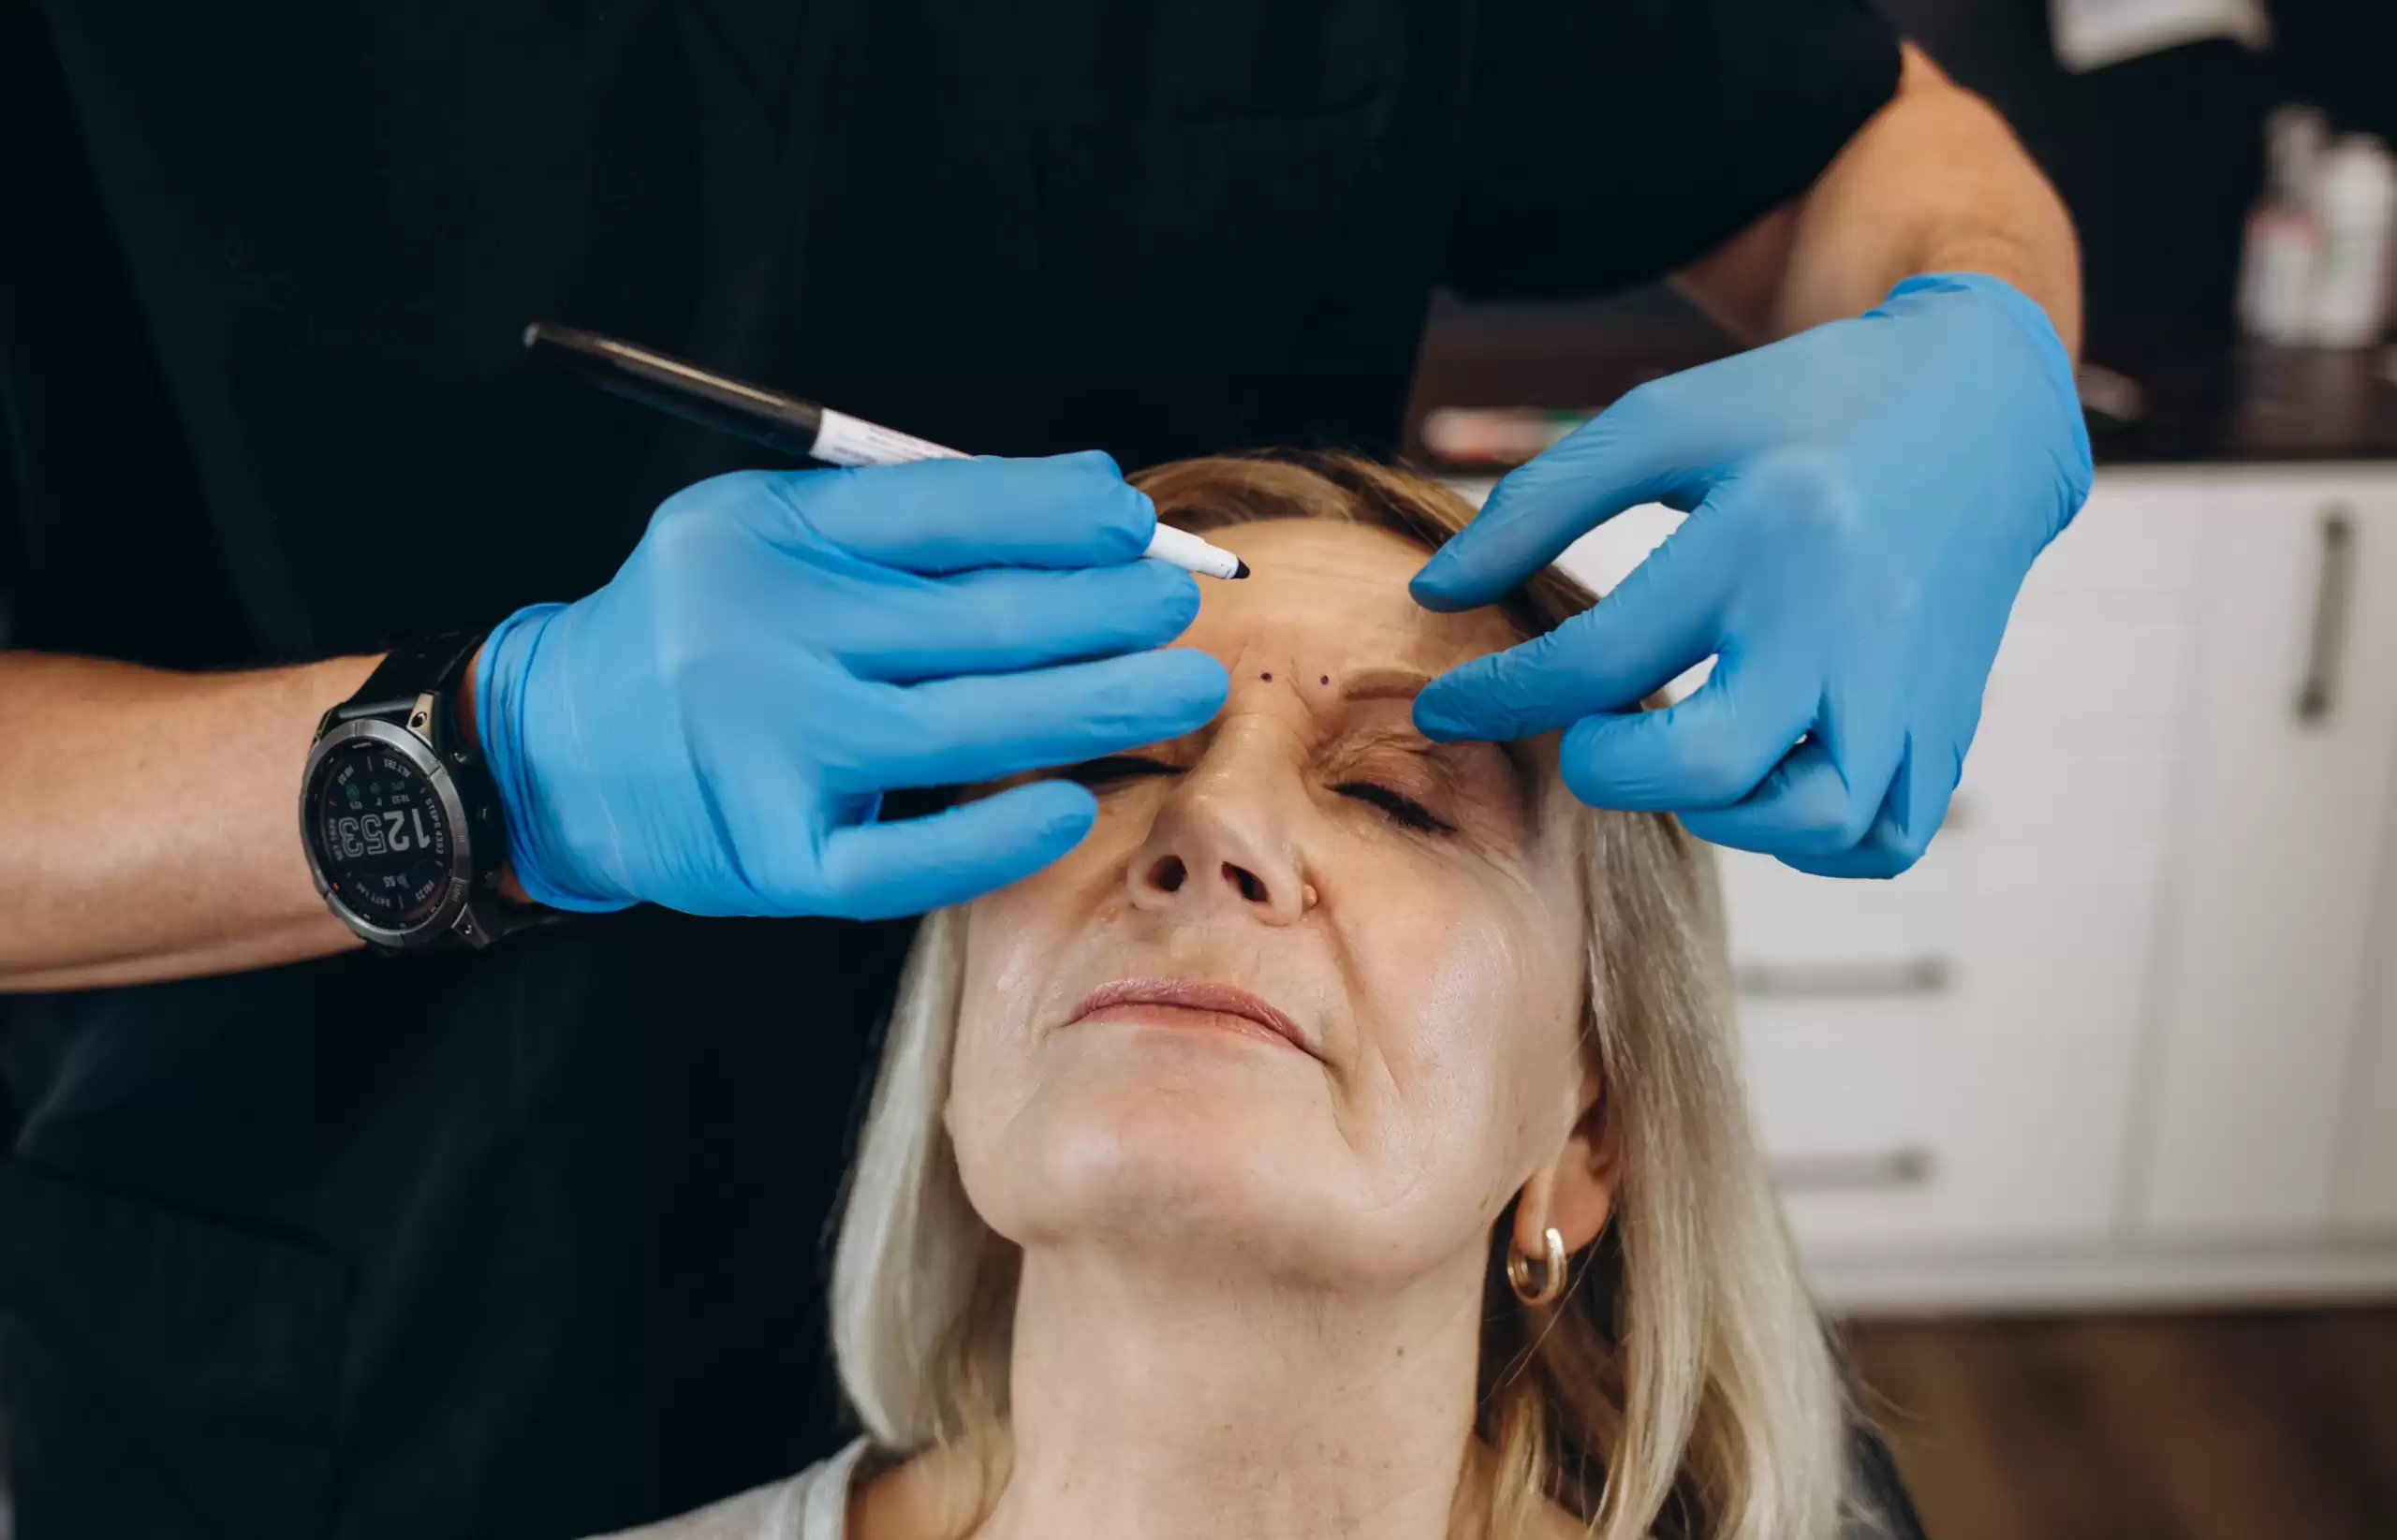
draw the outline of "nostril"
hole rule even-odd
[[[1264,902],[1268,896],[1266,887],[1252,873],[1228,862],[1223,867],[1224,874],[1236,887],[1244,900],[1255,902]]]
[[[1160,858],[1151,872],[1151,882],[1158,889],[1167,893],[1178,892],[1187,875],[1185,865],[1178,856],[1169,855]]]

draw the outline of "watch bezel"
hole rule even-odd
[[[339,725],[317,739],[306,762],[298,804],[303,849],[316,891],[335,916],[364,940],[396,949],[419,946],[452,930],[471,902],[474,854],[466,810],[449,766],[434,747],[403,725],[367,716]],[[317,831],[311,805],[320,767],[339,747],[365,739],[400,752],[426,777],[452,830],[448,890],[433,913],[419,924],[401,929],[386,927],[362,917],[347,905],[328,877],[319,855]]]

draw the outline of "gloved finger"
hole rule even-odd
[[[810,899],[810,911],[865,920],[917,914],[968,900],[1020,880],[1063,856],[1088,831],[1096,814],[1096,799],[1088,789],[1070,782],[1041,780],[924,816],[836,829],[824,843],[818,889]]]
[[[1192,576],[1162,561],[1143,560],[1117,565],[1053,571],[1009,568],[978,570],[911,585],[862,584],[822,596],[801,624],[859,677],[902,682],[935,677],[1006,672],[1164,646],[1182,634],[1198,611],[1200,594]]]
[[[752,473],[789,521],[789,539],[811,533],[871,562],[920,573],[947,573],[994,565],[1061,567],[1125,564],[1141,556],[1156,526],[1154,510],[1146,495],[1124,482],[1112,458],[1098,450],[1038,459],[944,460],[845,470]]]
[[[1845,852],[1818,856],[1779,855],[1775,858],[1792,869],[1809,875],[1846,878],[1890,878],[1901,874],[1912,866],[1915,857],[1901,857],[1893,847],[1861,843]]]
[[[1888,781],[1872,783],[1869,791],[1851,782],[1824,743],[1810,737],[1789,752],[1747,796],[1726,807],[1683,812],[1680,819],[1693,835],[1713,843],[1775,856],[1828,856],[1852,850],[1863,837],[1879,807]]]
[[[1419,605],[1436,610],[1459,610],[1493,602],[1553,561],[1573,541],[1628,507],[1654,500],[1687,508],[1712,485],[1713,459],[1701,422],[1684,405],[1686,385],[1671,379],[1647,384],[1627,394],[1560,443],[1501,479],[1474,521],[1433,555],[1413,579],[1409,589]]]
[[[1910,740],[1898,772],[1865,835],[1849,850],[1820,856],[1781,855],[1784,863],[1812,875],[1891,878],[1910,869],[1920,859],[1943,821],[1961,772],[1961,757],[1956,751],[1926,751],[1919,740]]]
[[[1713,653],[1716,644],[1719,612],[1737,565],[1724,557],[1722,526],[1699,512],[1654,550],[1597,605],[1532,641],[1460,665],[1426,686],[1414,704],[1417,729],[1436,740],[1506,741],[1553,730],[1596,713],[1630,707]]]
[[[1804,674],[1773,657],[1755,658],[1726,651],[1708,681],[1684,701],[1654,711],[1610,713],[1586,718],[1567,730],[1560,746],[1560,767],[1569,790],[1590,805],[1633,811],[1684,811],[1727,807],[1751,793],[1805,732],[1816,713],[1816,693]]]
[[[1196,650],[1173,648],[1009,674],[932,680],[896,689],[895,710],[875,726],[854,770],[868,785],[886,789],[975,784],[1029,770],[1071,764],[1176,737],[1203,726],[1223,707],[1229,679],[1218,660]]]
[[[1898,725],[1897,707],[1883,692],[1867,686],[1854,701],[1824,707],[1806,738],[1786,755],[1747,796],[1727,807],[1685,813],[1682,820],[1693,834],[1713,843],[1771,855],[1823,856],[1850,850],[1866,838],[1899,772],[1905,736]]]

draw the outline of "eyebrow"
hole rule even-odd
[[[1493,753],[1517,810],[1528,823],[1537,816],[1541,777],[1520,741],[1463,740],[1449,741],[1430,741],[1412,729],[1392,727],[1370,732],[1349,741],[1380,742],[1419,756],[1442,768],[1442,774],[1452,773],[1461,762]],[[1428,678],[1417,673],[1394,669],[1382,671],[1391,694],[1411,696]],[[1409,681],[1419,682],[1413,687],[1399,689]],[[1378,682],[1366,676],[1360,676],[1367,682]]]
[[[1399,667],[1384,667],[1363,669],[1345,682],[1341,694],[1342,700],[1414,699],[1432,681],[1433,677],[1419,670]],[[1458,741],[1457,748],[1478,746],[1496,749],[1507,767],[1520,799],[1529,807],[1537,776],[1524,756],[1518,741],[1465,740]],[[1402,736],[1417,743],[1427,742],[1417,734],[1410,732]],[[1449,745],[1430,745],[1437,749]]]
[[[1413,699],[1431,682],[1431,676],[1412,669],[1390,667],[1363,669],[1345,682],[1341,692],[1342,699],[1350,701],[1375,699]]]

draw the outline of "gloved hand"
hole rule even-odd
[[[1874,311],[1643,386],[1498,485],[1477,521],[1434,556],[1413,581],[1417,600],[1436,610],[1490,603],[1556,556],[1573,539],[1630,506],[1654,500],[1690,513],[1685,522],[1602,603],[1542,638],[1454,669],[1420,693],[1414,718],[1428,737],[1505,740],[1564,727],[1563,775],[1578,797],[1600,807],[1674,811],[1699,838],[1773,855],[1799,870],[1830,875],[1892,876],[1916,861],[1941,822],[1978,724],[1983,688],[2012,602],[2034,558],[2077,512],[2091,484],[2091,454],[2066,350],[2041,309],[2011,286],[1985,274],[1948,273],[1905,279]],[[1681,704],[1643,713],[1636,703],[1710,653],[1718,659],[1710,679]]]
[[[537,605],[511,616],[485,643],[476,672],[478,732],[505,804],[514,872],[532,898],[561,908],[599,911],[648,901],[696,914],[880,917],[957,902],[1030,873],[1072,847],[1094,821],[1094,796],[1071,782],[1040,780],[921,818],[875,822],[884,791],[969,783],[1112,753],[1189,731],[1213,718],[1228,688],[1222,666],[1196,650],[1154,651],[1184,630],[1199,605],[1190,576],[1141,554],[1156,521],[1152,506],[1101,453],[1037,460],[941,461],[872,469],[735,473],[692,486],[665,503],[613,580],[572,606]]]

